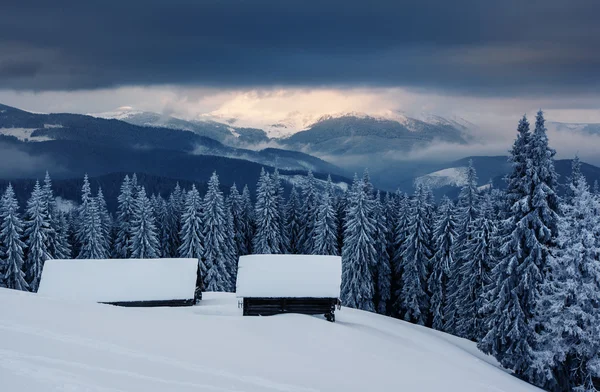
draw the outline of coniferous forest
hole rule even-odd
[[[600,385],[600,194],[581,174],[578,159],[574,160],[566,194],[559,198],[553,160],[554,150],[549,146],[543,115],[540,110],[532,127],[525,116],[520,121],[510,154],[511,172],[506,178],[506,189],[479,188],[475,169],[470,165],[466,181],[457,200],[443,199],[437,204],[430,189],[418,185],[412,195],[380,192],[370,182],[368,171],[354,177],[352,186],[344,193],[329,180],[323,191],[309,171],[304,183],[285,197],[279,172],[262,172],[253,198],[247,186],[240,189],[234,184],[226,195],[220,190],[217,172],[211,176],[204,196],[193,185],[190,190],[175,186],[167,200],[159,195],[149,195],[134,175],[123,178],[115,216],[108,212],[102,189],[93,190],[85,176],[77,209],[66,212],[57,209],[50,176],[36,184],[25,207],[18,205],[12,185],[7,187],[0,201],[0,287],[36,292],[45,260],[56,258],[76,258],[80,259],[186,257],[199,259],[206,291],[235,291],[238,256],[255,253],[342,255],[342,305],[395,317],[475,341],[483,352],[493,355],[504,367],[513,371],[516,376],[550,391],[596,391]]]

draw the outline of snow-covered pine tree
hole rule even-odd
[[[101,186],[100,188],[99,186],[96,200],[101,224],[103,241],[104,242],[103,246],[107,254],[110,254],[112,243],[112,238],[111,238],[113,223],[112,218],[108,211],[106,202],[103,193]]]
[[[387,191],[383,203],[383,213],[385,217],[386,227],[386,248],[387,252],[390,262],[390,268],[392,268],[391,264],[394,259],[396,250],[395,245],[396,230],[396,226],[398,219],[398,209],[397,196]]]
[[[230,189],[229,197],[227,199],[227,207],[230,212],[232,219],[232,224],[233,236],[237,255],[244,255],[248,254],[248,249],[246,248],[245,233],[247,232],[245,216],[243,206],[242,197],[238,191],[235,182]]]
[[[402,272],[401,307],[404,320],[423,325],[428,324],[429,310],[429,296],[427,292],[427,270],[432,258],[431,229],[429,222],[429,214],[427,198],[427,190],[418,184],[413,198],[410,202],[408,232],[403,248],[401,268]]]
[[[600,194],[600,186],[598,180],[595,180],[594,183],[593,189],[593,193],[597,198]]]
[[[271,177],[272,184],[274,192],[274,197],[279,211],[278,218],[278,224],[281,235],[282,249],[282,253],[288,253],[288,247],[290,240],[286,228],[286,208],[284,194],[284,190],[281,181],[278,169],[276,168],[273,173]]]
[[[295,184],[292,188],[286,207],[286,231],[287,231],[289,240],[288,245],[288,253],[293,254],[297,254],[301,253],[300,245],[301,223],[301,218],[300,214],[301,204]]]
[[[159,194],[155,196],[153,208],[155,220],[155,224],[157,229],[157,236],[159,244],[160,254],[159,256],[165,258],[171,257],[168,252],[167,247],[169,243],[171,233],[170,228],[169,213],[167,204],[164,198]]]
[[[458,321],[456,327],[456,331],[459,336],[476,341],[482,338],[486,331],[482,320],[485,291],[491,282],[491,271],[495,265],[494,256],[494,237],[496,233],[491,195],[487,193],[482,199],[479,217],[469,225],[467,236],[470,240],[464,250],[462,268],[459,272],[461,280],[457,295],[457,303]]]
[[[43,197],[46,204],[47,218],[49,226],[49,230],[47,232],[48,251],[52,258],[57,258],[57,252],[56,248],[58,224],[56,214],[58,213],[52,187],[52,181],[48,172],[46,172],[42,189],[44,197]]]
[[[0,287],[4,287],[17,290],[27,291],[29,286],[25,279],[25,273],[23,272],[24,262],[24,253],[25,243],[21,240],[23,232],[23,223],[18,214],[18,203],[12,185],[9,184],[0,201]]]
[[[333,203],[335,195],[331,178],[329,175],[326,187],[321,196],[321,200],[317,210],[317,219],[315,223],[313,244],[314,242],[313,254],[322,255],[338,255],[337,242],[337,218],[335,214]]]
[[[162,238],[161,240],[163,257],[177,257],[179,247],[181,243],[179,235],[181,231],[181,217],[185,202],[185,195],[177,182],[174,190],[169,197],[166,207],[165,227],[161,229],[162,234]]]
[[[117,199],[118,203],[117,217],[116,220],[117,232],[114,244],[114,249],[113,256],[117,258],[129,258],[131,254],[129,246],[131,239],[131,225],[135,200],[134,195],[134,186],[128,175],[126,175],[121,186],[119,195]]]
[[[71,245],[69,241],[70,231],[70,225],[67,216],[64,212],[58,212],[57,217],[57,229],[56,233],[55,254],[55,258],[60,259],[70,259],[72,255]]]
[[[392,315],[398,318],[402,318],[402,276],[403,254],[404,246],[409,234],[410,208],[410,200],[407,194],[398,191],[396,197],[396,208],[398,213],[398,217],[395,226],[394,249],[394,256],[391,260],[392,276]]]
[[[92,197],[91,189],[87,174],[84,177],[84,182],[82,188],[82,201],[79,207],[77,217],[78,224],[77,227],[77,237],[79,245],[79,251],[78,258],[83,259],[103,259],[108,257],[108,249],[105,247],[106,243],[97,198]]]
[[[600,217],[597,212],[600,208],[597,201],[590,192],[585,178],[581,177],[576,181],[570,183],[570,203],[563,205],[563,214],[559,222],[559,248],[556,257],[550,257],[551,277],[544,285],[543,298],[537,312],[544,322],[541,329],[540,346],[536,351],[536,367],[544,377],[537,383],[542,387],[554,391],[597,391],[597,383],[600,378],[600,238],[596,235],[600,222]]]
[[[337,219],[337,246],[339,254],[341,254],[343,248],[344,240],[344,226],[346,219],[347,206],[348,202],[347,196],[349,195],[347,191],[342,194],[337,195],[335,199],[335,207]]]
[[[571,199],[573,198],[573,187],[577,188],[579,181],[583,178],[583,174],[581,172],[581,162],[578,156],[575,156],[571,163],[571,167],[572,171],[570,176],[567,178],[565,186],[565,192],[564,201],[567,203],[571,203]]]
[[[529,132],[526,119],[521,120],[519,127],[519,135],[512,151],[513,172],[508,177],[507,199],[510,209],[510,213],[502,230],[508,234],[503,241],[502,256],[493,271],[493,291],[485,297],[492,299],[489,305],[494,311],[486,311],[490,316],[486,322],[488,332],[479,345],[482,351],[494,355],[503,366],[513,370],[516,375],[533,382],[536,376],[533,365],[536,330],[540,321],[536,318],[536,307],[540,298],[540,290],[546,280],[545,274],[548,270],[548,258],[557,238],[558,198],[555,192],[556,184],[556,175],[553,162],[554,150],[549,149],[543,115],[540,110],[536,118],[536,127],[532,136]]]
[[[477,185],[478,180],[472,159],[470,159],[466,174],[466,181],[462,188],[458,198],[457,215],[457,235],[455,243],[454,258],[455,262],[451,269],[447,291],[447,302],[444,310],[445,316],[444,331],[460,336],[459,331],[457,328],[459,321],[459,308],[464,305],[459,298],[459,291],[464,278],[463,273],[465,269],[464,265],[469,262],[467,249],[469,248],[473,239],[472,225],[478,218],[480,214],[480,197]]]
[[[302,197],[303,203],[301,216],[302,226],[301,225],[300,246],[301,252],[305,254],[313,254],[314,244],[314,233],[317,217],[317,213],[319,202],[319,193],[317,189],[316,180],[313,175],[312,171],[309,171],[303,185],[303,193]]]
[[[48,235],[50,229],[48,219],[46,195],[37,180],[30,198],[27,203],[27,208],[25,216],[25,242],[28,249],[24,267],[26,276],[26,280],[32,292],[37,292],[44,262],[53,257],[49,254]]]
[[[230,259],[227,258],[227,244],[226,237],[229,235],[225,210],[223,195],[219,188],[219,180],[215,171],[208,182],[208,189],[203,201],[202,212],[204,246],[203,261],[206,272],[204,276],[204,283],[207,291],[232,291],[231,281],[231,277],[228,271],[228,266]]]
[[[388,247],[387,237],[388,233],[388,229],[386,217],[383,204],[381,202],[381,196],[378,190],[375,199],[373,213],[373,219],[376,229],[375,237],[376,259],[374,270],[375,289],[374,300],[375,307],[377,312],[385,315],[389,314],[389,309],[391,294],[391,282],[392,276],[390,258],[387,251]]]
[[[137,193],[134,204],[132,220],[130,225],[132,234],[129,246],[130,250],[131,258],[136,258],[140,259],[147,258],[159,258],[161,252],[156,229],[154,213],[152,210],[150,199],[148,198],[144,187],[140,187]]]
[[[203,239],[202,234],[202,202],[199,193],[194,184],[191,189],[187,194],[184,207],[181,218],[181,234],[180,232],[181,243],[179,250],[180,257],[189,258],[194,258],[198,259],[201,276],[206,276],[204,265],[201,260],[204,250],[202,243]],[[203,282],[199,278],[198,283]]]
[[[441,202],[438,210],[434,228],[435,252],[432,271],[428,281],[429,292],[431,293],[430,306],[430,312],[433,318],[432,323],[432,328],[443,331],[446,318],[444,309],[447,303],[447,288],[451,270],[454,266],[454,245],[456,238],[456,225],[455,208],[453,203],[449,198],[444,197]]]
[[[375,312],[374,300],[375,289],[373,275],[373,270],[376,263],[377,252],[374,245],[376,233],[376,227],[373,221],[372,204],[367,195],[363,181],[355,174],[352,187],[348,196],[348,205],[344,236],[345,240],[342,252],[342,277],[341,294],[342,302],[345,306]]]
[[[254,209],[251,198],[249,189],[247,185],[245,185],[242,192],[242,202],[244,215],[245,227],[244,240],[246,247],[247,254],[253,253],[253,239],[255,234],[256,228]]]
[[[239,256],[236,244],[235,237],[233,217],[231,210],[232,209],[225,207],[226,222],[225,253],[226,265],[226,269],[229,274],[230,278],[229,286],[233,292],[235,291],[237,278],[238,264]],[[226,206],[230,203],[226,198],[225,204]]]
[[[257,199],[255,207],[256,233],[253,239],[253,252],[259,254],[275,254],[282,253],[283,247],[279,222],[279,210],[275,196],[275,192],[271,178],[263,169],[261,172],[257,187]]]

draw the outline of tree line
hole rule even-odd
[[[580,170],[579,160],[575,158],[565,197],[559,197],[553,159],[555,152],[549,147],[542,111],[538,112],[533,132],[526,117],[521,118],[510,156],[512,170],[506,178],[507,189],[479,188],[475,168],[469,164],[465,183],[456,201],[444,198],[437,204],[430,189],[418,184],[412,196],[400,192],[380,194],[371,183],[367,170],[361,177],[356,175],[350,188],[343,192],[329,179],[323,189],[309,171],[304,183],[285,197],[279,172],[261,171],[254,204],[247,186],[240,193],[235,184],[224,196],[216,172],[210,178],[206,194],[202,196],[194,186],[185,191],[177,185],[167,200],[159,195],[148,195],[135,176],[123,178],[115,217],[108,213],[101,188],[93,195],[87,176],[83,180],[80,205],[74,211],[60,212],[53,197],[51,178],[36,184],[22,215],[10,184],[0,201],[0,285],[13,289],[36,291],[45,259],[55,258],[77,258],[81,259],[183,257],[198,258],[206,291],[235,291],[238,256],[254,253],[342,255],[342,302],[346,306],[384,314],[470,339],[518,377],[549,390],[597,391],[600,380],[600,198],[597,185],[591,190]]]

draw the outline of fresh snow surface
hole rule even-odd
[[[455,167],[453,168],[449,168],[438,171],[419,177],[414,180],[414,185],[425,185],[433,189],[439,188],[445,186],[454,186],[459,187],[466,184],[467,176],[467,167]]]
[[[285,297],[336,298],[340,297],[341,273],[341,258],[337,256],[305,255],[255,255],[241,256],[239,260],[236,292],[238,297]]]
[[[0,135],[11,136],[15,137],[21,141],[36,142],[50,141],[52,139],[46,136],[38,136],[32,137],[32,133],[38,128],[0,128]]]
[[[75,260],[47,260],[44,265],[38,293],[44,296],[69,300],[101,302],[170,300],[193,299],[194,295],[198,261],[194,259],[104,259],[100,260],[79,259]]]
[[[474,343],[394,319],[346,308],[336,312],[336,323],[330,323],[319,317],[291,314],[266,317],[242,317],[234,294],[206,293],[198,306],[183,308],[126,308],[53,299],[0,288],[0,391],[171,392],[213,391],[280,392],[381,392],[392,391],[415,392],[527,392],[541,391],[500,370],[493,360],[477,352]]]

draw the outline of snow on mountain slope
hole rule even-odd
[[[337,323],[330,323],[321,318],[292,314],[269,317],[241,317],[234,294],[206,293],[201,304],[190,308],[124,308],[81,302],[68,302],[0,288],[0,378],[3,390],[10,391],[159,391],[255,391],[302,392],[329,391],[390,391],[531,392],[539,390],[513,377],[497,367],[492,359],[477,353],[473,343],[401,321],[343,307],[337,314]]]
[[[466,184],[467,174],[467,167],[454,167],[441,170],[418,177],[414,181],[414,185],[425,185],[432,189],[436,189],[445,186],[453,186],[460,187]]]
[[[37,142],[48,141],[53,139],[46,136],[32,136],[32,133],[38,128],[0,128],[0,135],[10,136],[15,137],[21,141]]]

